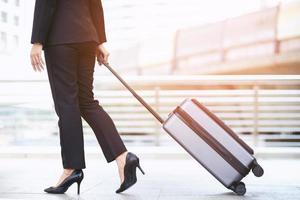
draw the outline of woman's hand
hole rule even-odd
[[[106,49],[103,44],[99,44],[101,45],[98,45],[96,53],[98,64],[99,62],[99,65],[106,63],[108,63],[109,52]]]
[[[43,64],[44,66],[44,62],[41,56],[43,45],[39,43],[34,43],[36,44],[33,44],[30,55],[31,61],[32,66],[35,71],[42,71],[44,69]]]

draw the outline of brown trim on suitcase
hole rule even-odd
[[[225,160],[236,170],[243,176],[246,176],[249,172],[248,168],[247,168],[229,151],[220,143],[213,137],[200,125],[188,114],[182,109],[182,108],[178,107],[174,110],[174,114],[177,116],[188,126],[198,135],[211,147]]]
[[[232,137],[247,151],[252,155],[254,154],[254,152],[252,148],[250,147],[242,140],[223,122],[213,113],[209,111],[206,107],[201,104],[195,99],[192,98],[191,101],[208,115],[220,126]]]

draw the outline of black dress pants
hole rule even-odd
[[[95,52],[97,46],[95,42],[78,43],[58,45],[54,45],[45,47],[44,51],[47,70],[49,80],[56,113],[58,117],[58,122],[62,162],[64,168],[82,169],[86,168],[85,161],[82,121],[81,116],[89,124],[95,134],[107,162],[111,162],[118,156],[127,150],[119,135],[114,123],[103,107],[99,105],[99,101],[94,99],[93,88],[93,78],[95,63]]]

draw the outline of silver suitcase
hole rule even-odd
[[[246,191],[245,184],[241,180],[252,170],[255,176],[259,177],[263,175],[264,172],[262,167],[257,162],[253,154],[253,150],[242,140],[225,124],[215,115],[195,99],[191,98],[186,99],[170,113],[167,119],[163,120],[158,113],[154,110],[110,67],[107,62],[105,65],[122,83],[137,99],[141,103],[147,108],[150,113],[163,125],[163,129],[176,141],[195,159],[226,187],[239,195],[244,195]]]
[[[256,160],[253,155],[253,150],[245,143],[227,126],[217,117],[195,99],[186,99],[171,113],[170,113],[168,118],[163,124],[163,128],[193,157],[227,188],[232,190],[239,195],[243,195],[246,191],[245,184],[241,181],[249,172],[252,168],[253,174],[259,177],[263,175],[263,170]]]

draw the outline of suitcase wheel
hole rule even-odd
[[[264,173],[264,171],[262,167],[256,162],[255,162],[253,167],[252,170],[253,174],[257,177],[261,177]]]
[[[233,191],[238,195],[242,196],[243,195],[246,193],[246,188],[244,183],[242,182],[239,183],[235,186]]]

